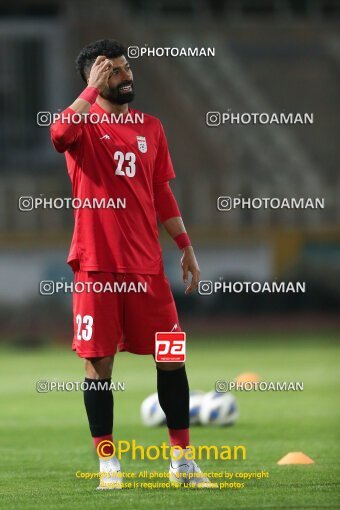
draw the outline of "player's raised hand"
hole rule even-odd
[[[183,274],[183,279],[184,283],[188,283],[189,271],[192,275],[191,282],[185,291],[185,294],[189,294],[198,288],[198,285],[200,277],[200,270],[192,246],[187,246],[184,250],[183,257],[182,255],[181,263]]]
[[[88,86],[97,87],[101,92],[108,84],[108,80],[110,76],[112,69],[113,65],[111,61],[104,56],[98,56],[95,61],[91,69],[89,78],[88,82]]]

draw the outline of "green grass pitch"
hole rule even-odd
[[[266,337],[259,335],[240,336],[236,335],[225,338],[189,338],[187,369],[192,389],[212,390],[217,379],[230,380],[241,372],[255,371],[268,381],[304,381],[304,392],[239,392],[235,393],[241,416],[234,426],[225,428],[207,427],[192,427],[191,438],[193,444],[246,445],[248,458],[244,461],[228,461],[202,460],[199,464],[204,471],[248,472],[265,470],[269,472],[269,479],[247,481],[245,488],[208,491],[179,489],[161,490],[136,489],[117,491],[95,491],[98,481],[76,479],[76,471],[97,471],[98,467],[88,430],[81,392],[55,392],[40,394],[34,390],[37,380],[83,381],[83,365],[75,354],[65,348],[51,348],[25,352],[3,347],[0,352],[1,373],[1,493],[0,506],[7,509],[85,509],[102,508],[133,509],[185,508],[216,509],[301,509],[340,508],[339,475],[339,432],[340,428],[339,383],[339,345],[334,334],[277,336]],[[155,391],[155,373],[152,358],[121,353],[116,357],[113,380],[125,382],[125,392],[115,393],[115,439],[135,440],[141,445],[158,444],[167,439],[166,428],[146,428],[140,423],[139,408],[143,398]],[[130,458],[123,458],[121,464],[124,471],[156,470],[167,471],[168,461],[134,461]],[[289,451],[302,451],[315,460],[315,465],[278,466],[277,461]]]

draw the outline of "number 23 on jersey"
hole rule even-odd
[[[116,151],[114,154],[114,160],[117,161],[117,166],[115,171],[115,175],[124,176],[131,178],[135,176],[136,172],[136,155],[132,152],[128,152],[124,153],[121,151]]]

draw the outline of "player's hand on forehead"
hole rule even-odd
[[[88,86],[93,86],[97,88],[102,91],[107,85],[108,80],[112,72],[113,65],[111,61],[104,56],[98,56],[95,61],[91,69],[88,82]]]
[[[105,70],[108,70],[112,68],[113,66],[112,62],[106,57],[102,55],[97,57],[92,67],[97,66]]]

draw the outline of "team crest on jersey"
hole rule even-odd
[[[146,138],[142,136],[136,136],[137,140],[138,148],[140,152],[145,153],[147,152],[147,145]]]

